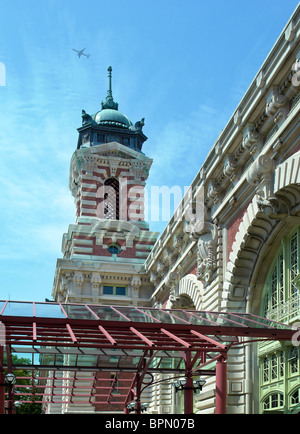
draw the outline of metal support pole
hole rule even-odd
[[[141,414],[141,405],[140,400],[138,400],[136,401],[135,410],[135,414]]]
[[[140,400],[141,394],[141,377],[138,373],[137,375],[136,390],[136,401],[135,410],[135,414],[140,414],[141,412],[141,404]]]
[[[188,372],[187,379],[184,391],[184,414],[193,414],[193,392],[194,394],[193,385],[193,379],[190,372]]]
[[[218,359],[216,366],[216,408],[215,413],[218,414],[226,414],[226,408],[227,386],[227,370],[226,357],[222,356],[221,355]]]
[[[11,386],[9,387],[8,396],[7,413],[8,414],[13,414],[14,402],[14,398],[13,387]]]
[[[191,370],[192,365],[191,358],[191,354],[188,350],[186,353],[185,364],[185,370],[186,382],[184,390],[184,414],[193,414],[193,392],[194,394],[193,385],[193,380]]]

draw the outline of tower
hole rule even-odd
[[[76,223],[69,225],[68,232],[63,235],[62,246],[63,259],[57,260],[53,289],[53,296],[56,301],[141,306],[149,304],[152,286],[144,270],[144,261],[155,243],[158,233],[149,231],[149,226],[144,220],[144,187],[153,161],[142,152],[143,143],[148,139],[143,133],[144,119],[133,124],[130,119],[118,110],[118,105],[114,100],[112,94],[112,68],[108,67],[108,89],[106,99],[101,105],[101,110],[91,116],[82,110],[82,124],[78,131],[79,135],[77,147],[71,159],[70,169],[69,186],[76,205]]]

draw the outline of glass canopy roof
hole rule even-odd
[[[24,317],[57,319],[107,321],[153,323],[176,324],[188,324],[197,326],[222,327],[276,329],[296,330],[294,327],[251,314],[226,312],[192,311],[176,309],[162,309],[146,307],[142,308],[127,306],[109,306],[90,304],[43,303],[39,302],[0,301],[0,320],[4,317]]]
[[[39,381],[40,390],[46,385],[52,402],[58,402],[75,396],[78,391],[76,384],[89,376],[91,385],[87,395],[89,400],[100,402],[113,403],[115,398],[111,385],[110,376],[113,372],[119,382],[124,377],[124,396],[118,395],[118,403],[128,399],[128,392],[137,373],[151,376],[153,372],[168,373],[172,376],[184,375],[189,360],[189,368],[197,375],[215,375],[216,362],[220,355],[226,359],[227,353],[232,346],[244,344],[247,338],[251,340],[291,340],[297,328],[250,314],[227,312],[218,312],[126,306],[108,306],[92,304],[80,304],[4,301],[0,302],[0,324],[5,333],[5,355],[2,366],[10,371],[18,369],[32,370],[32,378]],[[73,377],[57,398],[55,382],[60,375]],[[36,377],[36,371],[47,373],[45,377]],[[45,400],[49,399],[43,390],[40,394]],[[78,372],[85,372],[82,380]]]

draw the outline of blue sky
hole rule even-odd
[[[0,14],[0,62],[6,66],[6,85],[0,87],[0,203],[1,243],[0,258],[1,274],[0,299],[43,301],[51,296],[56,259],[61,256],[61,239],[69,224],[75,223],[75,206],[68,188],[69,164],[77,143],[77,129],[81,124],[81,109],[91,114],[99,110],[107,90],[107,66],[113,66],[113,95],[120,108],[133,122],[145,117],[144,133],[149,137],[142,150],[154,160],[147,186],[188,186],[196,175],[210,148],[229,119],[297,5],[297,0],[216,0],[212,2],[201,0],[120,0],[83,2],[78,0],[15,0],[10,2],[2,2]],[[91,58],[78,58],[72,48],[80,49],[85,47]],[[150,222],[151,230],[162,230],[167,222]]]

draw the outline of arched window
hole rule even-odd
[[[119,205],[119,181],[114,178],[108,178],[104,184],[104,208],[103,212],[104,214],[104,218],[109,219],[114,219],[119,220],[120,216]]]
[[[263,313],[265,317],[283,322],[287,322],[300,315],[298,280],[299,276],[300,254],[299,229],[291,233],[291,236],[283,238],[282,243],[282,247],[275,259],[266,280],[263,303]]]
[[[292,392],[292,393],[290,397],[291,399],[291,405],[300,404],[300,388],[299,388]]]
[[[119,245],[115,244],[110,244],[107,249],[110,252],[108,253],[115,254],[119,254],[121,251],[121,249]]]
[[[267,397],[266,396],[263,400],[263,410],[278,410],[282,409],[284,402],[284,397],[282,393],[277,392],[269,394]]]
[[[261,302],[261,315],[269,319],[288,324],[295,324],[295,322],[300,321],[300,298],[299,294],[300,258],[300,228],[292,231],[289,235],[282,238],[280,249],[275,256],[266,278],[263,295]],[[300,383],[299,348],[293,345],[282,347],[279,342],[275,343],[271,347],[269,343],[259,342],[258,349],[260,372],[260,391],[262,411],[279,411],[290,412],[292,404],[298,404],[298,391],[293,391],[292,388],[296,382]],[[273,390],[282,390],[282,384],[286,384],[284,391],[274,393]]]

